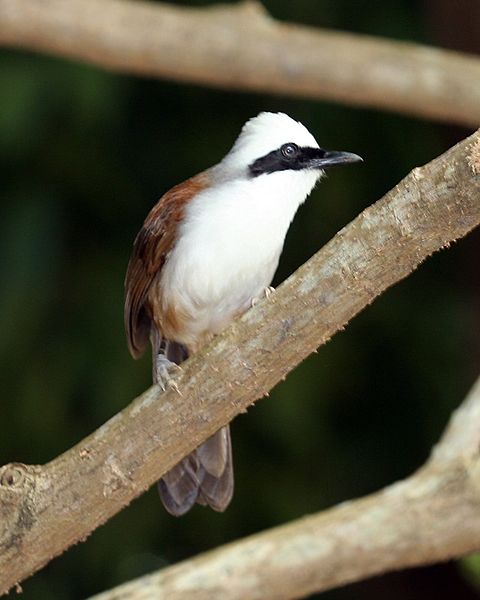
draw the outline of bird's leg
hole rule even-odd
[[[154,371],[153,375],[156,382],[164,392],[168,388],[173,388],[180,394],[179,389],[172,375],[177,371],[181,370],[181,367],[177,364],[169,359],[166,354],[166,344],[163,339],[153,361],[153,367]]]
[[[264,298],[268,299],[270,296],[275,290],[276,289],[272,286],[269,286],[265,287],[261,295],[256,297],[252,298],[251,302],[251,306],[253,307],[263,298]]]
[[[159,352],[156,356],[155,361],[155,376],[156,382],[164,392],[168,388],[172,388],[180,394],[180,391],[177,384],[172,376],[176,371],[180,371],[181,367],[167,358],[163,352]]]

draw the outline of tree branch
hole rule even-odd
[[[313,350],[325,342],[384,290],[406,276],[434,251],[465,235],[480,222],[480,135],[479,131],[424,167],[416,169],[382,199],[361,214],[290,278],[269,299],[259,303],[202,351],[186,362],[177,382],[182,398],[173,389],[163,394],[156,388],[151,388],[82,442],[44,466],[6,465],[0,469],[0,593],[4,592],[106,521],[141,493],[184,456],[270,389]]]
[[[382,108],[433,119],[476,126],[480,123],[480,60],[476,57],[409,43],[402,43],[278,22],[269,16],[258,2],[247,0],[239,4],[197,9],[126,0],[41,0],[0,0],[0,45],[31,49],[85,61],[108,69],[232,89],[257,91],[331,100],[354,105]]]
[[[424,467],[404,481],[396,483],[377,493],[264,532],[214,550],[96,596],[91,600],[128,600],[151,598],[159,600],[258,600],[285,600],[302,597],[393,570],[432,563],[458,557],[480,549],[480,377],[462,406],[454,415],[441,441]]]

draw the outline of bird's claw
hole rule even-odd
[[[267,300],[270,296],[275,290],[276,289],[272,286],[267,286],[264,290],[264,295]]]
[[[253,307],[263,298],[264,298],[268,299],[275,290],[276,289],[272,286],[269,286],[265,287],[261,295],[256,297],[252,298],[251,302],[251,306]]]
[[[181,393],[175,380],[172,376],[174,373],[182,370],[180,366],[169,360],[164,354],[158,354],[156,358],[155,371],[156,369],[156,380],[162,391],[166,391],[169,388],[174,389],[180,396]]]

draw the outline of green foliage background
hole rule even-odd
[[[300,211],[289,234],[276,282],[282,281],[360,211],[392,187],[414,167],[429,161],[469,132],[407,117],[311,101],[256,94],[233,93],[109,73],[88,66],[24,52],[0,51],[0,375],[2,388],[0,462],[44,463],[70,447],[126,405],[150,384],[149,356],[135,363],[127,353],[122,322],[124,273],[134,237],[151,205],[172,185],[216,162],[229,148],[245,120],[263,110],[284,111],[305,123],[324,147],[354,151],[365,157],[364,165],[333,171]],[[233,423],[236,494],[225,515],[198,508],[180,520],[164,513],[154,488],[95,533],[24,584],[24,598],[78,599],[226,542],[373,491],[409,474],[424,461],[451,413],[471,386],[478,371],[479,232],[432,258],[405,281],[386,293],[316,354],[309,358],[265,399]],[[276,18],[399,39],[436,43],[423,3],[404,0],[377,2],[334,0],[267,0],[264,5]],[[421,598],[478,597],[453,565],[389,576],[321,596],[330,599]],[[183,2],[201,7],[207,2]]]

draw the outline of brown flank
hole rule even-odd
[[[152,326],[156,328],[160,338],[164,337],[166,327],[169,335],[181,327],[181,316],[168,308],[167,314],[162,314],[159,285],[160,273],[175,242],[178,232],[178,226],[184,217],[186,205],[197,194],[209,185],[209,172],[203,172],[175,186],[160,198],[146,218],[143,225],[134,242],[132,254],[128,266],[125,282],[126,297],[124,314],[127,339],[130,352],[135,359],[143,353],[148,342]]]

